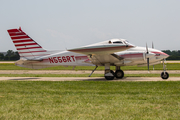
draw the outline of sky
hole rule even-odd
[[[116,38],[122,38],[127,40],[131,43],[137,46],[144,46],[145,48],[147,42],[148,47],[151,47],[153,42],[156,49],[163,50],[180,50],[180,0],[0,0],[0,52],[5,52],[9,50],[17,51],[13,44],[7,32],[8,29],[19,28],[20,26],[25,33],[26,33],[44,48],[50,50],[62,50],[74,48],[82,46]]]

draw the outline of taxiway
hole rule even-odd
[[[109,80],[105,80],[104,77],[0,77],[0,81],[9,81],[7,80],[14,81],[107,81]],[[115,79],[110,81],[143,81],[141,82],[146,81],[180,81],[180,77],[171,77],[167,80],[164,80],[159,77],[126,77],[122,79]]]

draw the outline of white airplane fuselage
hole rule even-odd
[[[146,53],[146,48],[144,47],[134,47],[127,50],[119,52],[116,52],[115,54],[125,59],[121,60],[119,60],[110,55],[103,55],[103,54],[96,56],[96,59],[92,58],[91,57],[86,55],[73,52],[65,51],[59,52],[52,54],[40,57],[39,59],[42,59],[39,61],[31,61],[25,62],[27,61],[22,59],[16,62],[16,65],[23,67],[35,69],[39,69],[48,67],[57,66],[96,66],[94,65],[100,66],[104,66],[105,63],[109,63],[113,66],[123,66],[140,65],[144,66],[143,65],[147,66]],[[148,48],[150,53],[152,53],[152,56],[150,56],[150,65],[159,64],[161,60],[167,57],[168,57],[168,55],[156,49]]]

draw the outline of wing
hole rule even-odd
[[[78,48],[72,49],[67,50],[69,51],[83,54],[88,54],[86,55],[91,54],[111,54],[111,53],[123,51],[128,49],[132,47],[133,46],[121,45],[101,45],[97,46],[91,46]]]
[[[125,42],[123,41],[125,40],[117,39],[112,39],[114,40],[106,41],[99,43],[94,44],[82,47],[73,49],[69,49],[68,51],[79,53],[88,55],[97,54],[95,55],[100,54],[114,54],[112,53],[123,51],[128,49],[134,47],[134,46]]]
[[[94,44],[78,48],[67,50],[69,51],[78,53],[85,54],[88,56],[92,63],[99,66],[103,66],[106,63],[110,63],[112,65],[122,64],[123,60],[123,58],[114,53],[118,52],[123,51],[128,49],[134,47],[133,45],[129,43],[122,39],[112,39],[112,40]]]

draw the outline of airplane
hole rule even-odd
[[[127,41],[128,40],[122,39],[112,39],[97,43],[72,49],[69,49],[64,51],[54,50],[55,51],[46,50],[24,32],[22,31],[21,27],[18,29],[11,29],[7,30],[20,56],[20,60],[16,61],[15,65],[22,67],[24,67],[34,69],[38,69],[50,67],[55,66],[96,66],[95,68],[89,76],[90,77],[99,65],[100,66],[104,66],[105,68],[104,72],[105,70],[104,76],[106,80],[121,79],[124,77],[124,73],[122,69],[119,67],[124,66],[131,66],[135,65],[142,66],[147,66],[149,72],[149,65],[153,65],[158,64],[163,60],[163,67],[164,71],[161,74],[161,78],[164,79],[168,79],[169,75],[166,71],[166,67],[164,63],[165,59],[170,56],[159,50],[153,48],[148,48],[146,43],[146,47],[139,47],[132,44]],[[109,66],[116,66],[116,68],[115,72],[109,68],[111,67]]]

